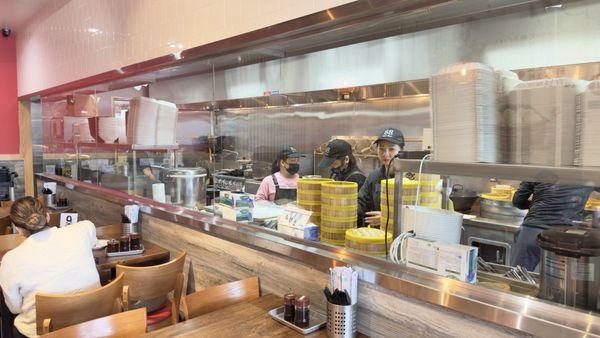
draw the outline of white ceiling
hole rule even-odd
[[[46,9],[58,9],[70,0],[0,0],[0,24],[3,28],[6,25],[13,30],[13,32],[17,31],[21,28],[32,18]]]

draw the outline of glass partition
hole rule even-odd
[[[463,279],[502,291],[531,295],[596,312],[600,309],[590,301],[599,275],[596,215],[600,200],[595,191],[600,184],[600,144],[595,129],[599,126],[600,92],[597,16],[600,4],[593,1],[576,1],[459,23],[255,64],[214,68],[222,59],[179,65],[134,78],[42,98],[44,171],[204,212],[216,213],[213,202],[219,192],[231,190],[255,194],[262,180],[272,174],[271,167],[281,149],[292,144],[302,155],[299,173],[305,177],[315,175],[330,177],[330,169],[318,167],[332,139],[342,139],[350,143],[358,168],[368,175],[372,190],[351,195],[355,203],[332,210],[356,210],[356,196],[367,194],[372,201],[367,212],[378,212],[370,228],[382,230],[387,223],[390,237],[379,231],[375,239],[367,232],[348,237],[343,222],[357,222],[351,215],[335,216],[341,222],[325,226],[322,200],[295,204],[311,212],[327,240],[313,244],[339,246],[435,273],[447,268],[449,278]],[[402,131],[405,143],[396,167],[392,163],[385,186],[385,160],[373,144],[387,127]],[[412,238],[426,221],[439,216],[438,223],[450,227],[457,217],[458,239],[441,241],[465,245],[418,247],[446,235],[442,227],[421,243]],[[469,247],[477,248],[477,255],[466,260],[466,266],[427,265],[416,256],[430,251],[470,255]],[[207,195],[193,193],[194,202],[185,204],[181,188],[172,177],[205,177],[196,183]],[[176,123],[150,109],[161,104],[177,106]],[[566,284],[585,295],[575,301],[568,300]],[[561,246],[580,242],[590,246],[588,252]],[[172,130],[173,142],[160,143],[158,135]],[[257,216],[253,225],[274,227]],[[477,269],[477,281],[461,274]],[[414,15],[440,15],[438,9]],[[157,198],[156,184],[166,185]],[[154,137],[151,142],[135,143],[145,137]],[[311,196],[311,192],[299,191],[300,196]],[[430,151],[432,156],[419,162]]]

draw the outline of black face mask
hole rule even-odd
[[[287,171],[291,174],[293,175],[299,172],[300,165],[297,163],[288,163],[288,166]]]

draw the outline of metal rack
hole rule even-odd
[[[442,192],[443,206],[447,206],[448,196],[447,189],[450,185],[450,176],[490,178],[564,184],[595,187],[600,186],[600,168],[578,167],[562,167],[508,164],[473,163],[444,162],[425,160],[422,167],[422,172],[430,174],[440,174],[444,182],[444,188]],[[402,215],[401,203],[402,199],[402,173],[407,172],[418,172],[421,161],[396,159],[393,164],[395,173],[394,196],[394,218],[393,222],[395,236],[399,234]]]
[[[479,177],[516,180],[566,184],[596,187],[600,185],[600,167],[596,168],[590,167],[560,167],[510,164],[470,163],[441,162],[435,161],[425,161],[422,168],[423,173],[441,174],[451,176]],[[396,172],[403,171],[418,172],[420,163],[420,160],[396,160],[394,163],[394,168]]]

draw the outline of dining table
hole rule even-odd
[[[97,250],[92,250],[100,276],[101,284],[104,285],[115,277],[115,269],[117,264],[132,266],[146,266],[162,264],[170,261],[170,251],[154,243],[142,239],[141,243],[144,248],[144,252],[138,254],[113,257],[108,256],[105,248]],[[96,228],[97,238],[106,240],[113,239],[118,239],[121,233],[120,224],[113,224]]]
[[[255,300],[235,304],[158,330],[147,333],[144,337],[284,337],[288,338],[299,337],[328,337],[324,327],[308,335],[304,335],[272,319],[268,313],[272,309],[283,305],[283,298],[271,294],[267,294]]]

